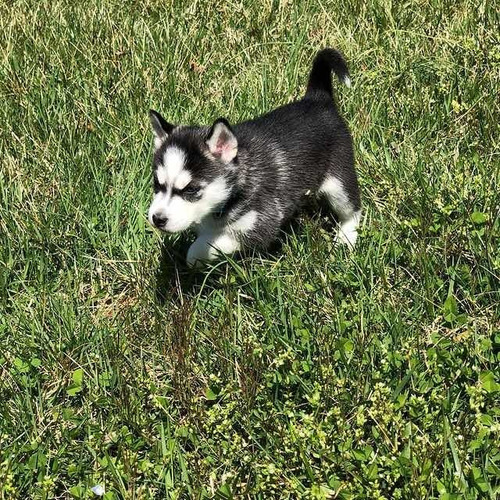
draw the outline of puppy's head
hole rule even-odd
[[[235,136],[226,120],[218,119],[211,128],[177,127],[165,121],[159,113],[150,110],[150,116],[154,137],[153,173],[154,177],[154,197],[149,210],[149,223],[166,232],[176,232],[184,230],[193,224],[199,223],[202,219],[222,206],[231,194],[233,177],[238,150],[238,144]]]

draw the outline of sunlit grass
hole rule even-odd
[[[500,80],[499,15],[493,2],[363,2],[348,6],[338,2],[202,2],[20,1],[0,5],[0,380],[0,491],[3,498],[91,498],[93,485],[103,485],[108,498],[211,498],[495,498],[499,489],[499,235],[499,102]],[[353,132],[364,207],[362,234],[354,255],[333,246],[335,223],[321,204],[313,203],[284,232],[279,244],[268,253],[249,253],[195,275],[183,265],[190,234],[165,238],[149,229],[145,216],[151,197],[149,108],[158,109],[174,123],[208,123],[222,115],[234,122],[255,116],[302,95],[313,55],[325,45],[342,49],[351,68],[353,89],[335,84],[339,105]]]

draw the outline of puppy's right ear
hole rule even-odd
[[[159,113],[153,110],[150,110],[149,113],[155,141],[155,147],[159,147],[164,139],[171,133],[175,126],[166,121]]]
[[[236,158],[238,151],[238,141],[227,120],[223,118],[219,118],[214,123],[208,135],[206,142],[210,152],[214,157],[220,159],[225,163],[229,163]]]

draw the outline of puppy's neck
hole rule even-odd
[[[235,185],[232,190],[231,193],[224,203],[219,206],[211,215],[216,219],[222,219],[228,215],[238,204],[243,198],[243,193],[239,186]]]

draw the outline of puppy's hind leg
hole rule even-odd
[[[335,240],[347,245],[350,249],[354,248],[357,238],[357,229],[359,225],[361,216],[359,193],[356,179],[349,190],[347,189],[343,182],[338,178],[332,175],[328,175],[320,187],[318,193],[326,197],[331,207],[338,217],[340,224],[339,231]]]

